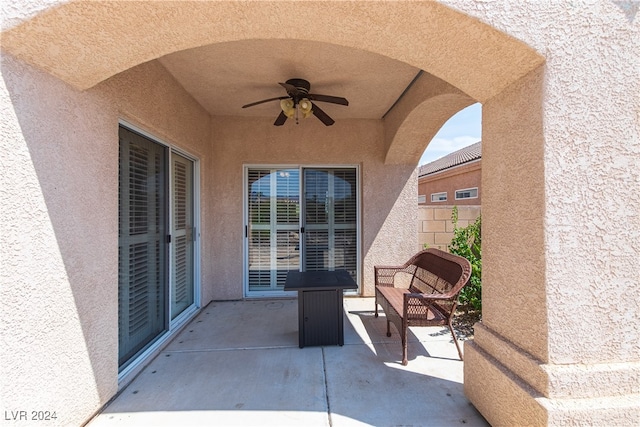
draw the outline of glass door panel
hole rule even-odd
[[[299,204],[299,169],[280,169],[271,168],[267,169],[247,169],[247,209],[248,221],[246,233],[248,256],[248,270],[247,275],[248,293],[256,295],[263,292],[270,293],[282,293],[287,272],[291,270],[299,270],[300,261],[299,248],[300,209]]]
[[[357,195],[356,169],[350,168],[334,168],[312,169],[304,169],[303,183],[304,193],[303,209],[304,215],[303,263],[305,271],[346,269],[357,282]]]
[[[118,273],[119,347],[118,361],[121,368],[154,341],[167,327],[166,307],[167,247],[166,241],[167,229],[167,167],[168,149],[124,128],[119,129],[119,260]]]
[[[170,290],[171,294],[171,320],[175,318],[194,303],[194,200],[193,186],[194,168],[193,161],[176,153],[172,153],[172,186],[173,206],[172,225],[172,261]]]

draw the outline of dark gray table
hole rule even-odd
[[[344,345],[343,316],[343,290],[348,289],[357,289],[357,285],[346,270],[338,270],[334,271],[310,271],[306,272],[292,271],[288,272],[284,287],[284,291],[298,291],[299,347],[327,345]]]

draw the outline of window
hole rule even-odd
[[[442,192],[440,193],[435,193],[431,194],[431,202],[437,202],[446,201],[447,199],[447,194],[446,192]]]
[[[456,190],[455,197],[456,200],[463,199],[477,198],[478,196],[478,188],[476,187],[477,188],[472,188],[460,190]]]
[[[426,195],[419,195],[418,198],[418,203],[421,204],[426,203]]]

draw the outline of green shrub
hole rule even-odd
[[[470,281],[462,290],[459,297],[459,303],[465,311],[474,310],[481,311],[482,306],[481,291],[481,273],[482,269],[481,250],[481,215],[474,222],[463,228],[458,227],[458,207],[454,206],[452,214],[452,219],[454,227],[454,236],[448,247],[449,252],[466,258],[471,264],[472,269]]]

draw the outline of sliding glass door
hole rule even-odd
[[[346,269],[358,281],[358,261],[357,172],[356,168],[246,167],[245,172],[245,204],[246,208],[245,243],[245,292],[247,296],[284,296],[283,288],[288,270],[300,271]]]
[[[119,133],[119,258],[118,297],[119,323],[119,351],[118,360],[121,370],[180,322],[180,315],[195,309],[196,296],[195,275],[196,264],[195,225],[195,162],[140,133],[120,126]]]
[[[168,258],[166,238],[167,234],[167,175],[168,149],[139,135],[121,128],[120,132],[119,209],[119,366],[123,365],[167,328],[168,320],[166,315]]]

